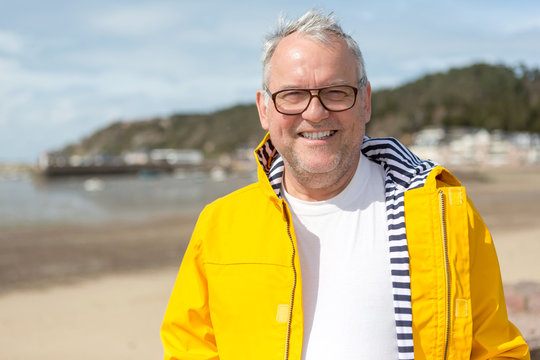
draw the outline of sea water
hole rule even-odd
[[[236,174],[214,177],[204,173],[184,173],[174,175],[143,174],[127,176],[76,177],[53,179],[47,179],[39,177],[25,177],[13,179],[0,179],[0,227],[18,227],[30,225],[91,223],[122,220],[143,220],[163,216],[179,214],[198,214],[207,203],[256,180],[252,173]]]

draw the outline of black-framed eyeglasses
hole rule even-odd
[[[267,94],[272,98],[275,107],[278,112],[285,115],[297,115],[303,113],[309,106],[313,97],[317,97],[324,108],[329,111],[335,112],[339,112],[347,110],[353,107],[356,101],[357,95],[359,88],[348,85],[337,85],[317,88],[308,88],[302,89],[298,88],[284,89],[272,93],[266,88]]]

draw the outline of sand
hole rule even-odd
[[[77,359],[81,360],[110,359],[158,359],[162,357],[159,329],[168,296],[176,274],[176,269],[163,269],[158,271],[149,271],[142,273],[112,275],[67,286],[57,286],[44,290],[12,293],[0,298],[0,360],[44,359]]]
[[[18,229],[3,229],[0,233],[0,360],[35,359],[55,360],[62,359],[158,359],[162,357],[159,328],[176,273],[196,219],[194,215],[155,219],[135,224],[126,223],[71,226],[42,226]]]
[[[154,219],[138,224],[111,224],[0,229],[0,360],[39,359],[158,359],[162,357],[159,328],[168,297],[184,250],[192,230],[196,216],[182,216]],[[461,172],[460,177],[467,184],[469,193],[490,228],[495,240],[505,284],[527,281],[540,283],[540,223],[537,219],[540,212],[540,170],[497,170],[478,173]]]

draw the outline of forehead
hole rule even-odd
[[[282,87],[289,85],[311,87],[329,85],[336,83],[352,83],[357,81],[358,75],[357,62],[356,58],[344,40],[334,35],[329,36],[329,42],[324,42],[310,38],[300,34],[294,33],[284,38],[278,45],[270,61],[269,74],[269,82]]]

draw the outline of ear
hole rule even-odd
[[[267,114],[268,107],[267,107],[265,99],[265,96],[262,90],[258,90],[256,96],[256,102],[258,110],[259,115],[259,119],[262,127],[264,130],[268,131],[269,127],[269,122]]]
[[[366,123],[370,121],[372,108],[371,107],[371,96],[372,92],[370,83],[368,82],[364,89],[363,88],[364,93],[362,98],[363,100],[363,107],[365,112],[366,118]]]

